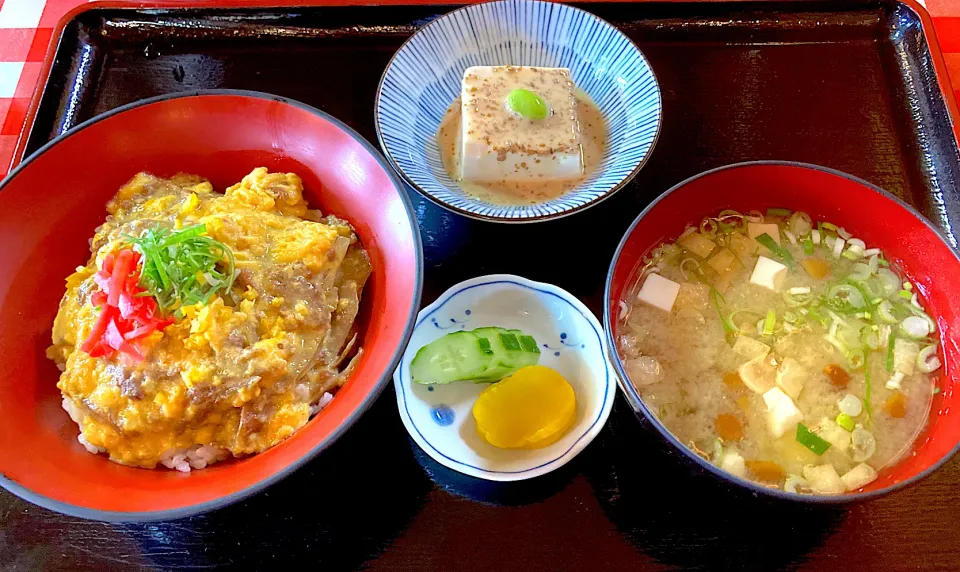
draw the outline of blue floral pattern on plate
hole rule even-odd
[[[442,320],[435,317],[431,317],[430,321],[436,328],[444,330],[457,329],[465,329],[465,324],[470,321],[471,311],[472,310],[468,309],[463,312],[463,317],[459,319],[454,317],[450,317]]]
[[[578,349],[585,349],[585,344],[573,341],[570,340],[567,334],[564,332],[559,335],[560,345],[558,346],[552,346],[546,343],[541,345],[548,350],[553,351],[555,356],[560,356],[561,350],[569,348]]]
[[[661,93],[651,66],[635,44],[615,27],[588,12],[567,5],[529,0],[506,0],[469,6],[454,11],[426,25],[400,48],[384,72],[377,94],[375,117],[377,136],[388,160],[411,185],[439,204],[468,217],[509,222],[528,222],[563,216],[599,202],[629,182],[650,155],[660,129],[662,109]],[[483,202],[463,192],[444,169],[435,136],[444,113],[460,93],[463,70],[474,65],[514,65],[570,68],[573,81],[596,102],[608,124],[609,142],[600,167],[574,190],[550,201],[536,205],[504,206]]]
[[[394,377],[394,381],[401,418],[412,438],[427,454],[441,464],[470,476],[499,481],[519,480],[541,475],[563,465],[585,447],[601,429],[612,407],[617,381],[609,364],[602,330],[595,316],[575,297],[557,287],[509,275],[492,275],[469,280],[453,287],[420,312],[412,337]],[[488,445],[477,435],[471,409],[476,397],[489,385],[463,382],[440,385],[423,385],[412,383],[409,373],[410,362],[422,346],[452,331],[453,327],[442,328],[438,325],[456,324],[457,329],[465,329],[467,324],[457,323],[469,316],[469,328],[496,326],[519,329],[534,336],[542,348],[540,363],[556,369],[571,382],[577,395],[578,417],[574,427],[556,443],[539,450],[504,450]]]

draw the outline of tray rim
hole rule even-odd
[[[300,7],[421,6],[431,5],[456,7],[480,3],[486,0],[463,0],[459,2],[446,0],[293,0],[195,0],[187,6],[178,0],[93,0],[76,7],[66,13],[53,29],[41,67],[13,153],[7,168],[8,176],[23,161],[27,143],[35,124],[36,115],[50,81],[53,66],[65,29],[74,19],[89,11],[105,9],[194,9],[203,8],[226,9],[230,8],[269,9]],[[960,111],[953,86],[950,82],[947,65],[935,29],[933,20],[925,6],[918,0],[892,0],[910,9],[918,16],[935,71],[938,87],[945,102],[950,120],[955,142],[960,149]],[[746,3],[754,0],[574,0],[578,3],[596,4],[661,2],[666,3],[708,3],[721,2]]]

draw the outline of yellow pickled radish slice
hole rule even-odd
[[[540,448],[557,441],[575,423],[577,410],[574,389],[561,374],[548,367],[536,365],[521,368],[511,376],[485,389],[472,407],[478,434],[491,445],[503,448]]]
[[[551,427],[546,429],[525,444],[523,448],[531,449],[542,448],[552,444],[562,438],[573,425],[576,420],[576,409],[575,400],[573,402],[574,406],[570,408],[569,413],[564,421],[558,427]]]

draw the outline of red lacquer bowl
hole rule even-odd
[[[917,481],[939,467],[957,451],[960,440],[960,412],[953,410],[960,400],[956,393],[960,351],[957,341],[960,325],[960,259],[942,236],[911,207],[883,190],[846,174],[813,165],[781,162],[755,162],[727,166],[695,176],[670,189],[640,214],[620,243],[607,276],[604,323],[610,349],[620,334],[617,319],[620,301],[636,276],[641,258],[663,240],[677,238],[687,225],[729,208],[744,212],[779,207],[808,212],[816,220],[828,220],[848,229],[868,244],[883,249],[889,258],[896,261],[923,296],[925,306],[937,322],[945,366],[936,373],[941,392],[934,397],[928,424],[901,463],[881,471],[878,479],[859,492],[837,496],[796,495],[770,489],[726,473],[690,451],[647,409],[625,372],[623,362],[614,350],[611,357],[621,379],[621,388],[634,409],[643,416],[680,451],[713,474],[759,493],[807,502],[842,503],[875,497]]]
[[[287,475],[336,440],[376,398],[389,379],[410,336],[420,301],[423,260],[417,222],[401,182],[374,148],[350,128],[322,112],[294,101],[255,92],[215,91],[166,96],[136,103],[91,119],[41,149],[13,171],[0,187],[0,446],[0,485],[42,507],[85,518],[118,521],[171,519],[217,508],[246,497]],[[180,171],[206,176],[221,191],[258,166],[298,173],[303,179],[309,204],[352,222],[371,258],[373,273],[364,291],[359,322],[364,353],[354,374],[325,409],[287,440],[264,453],[185,474],[165,469],[147,470],[122,466],[86,452],[77,441],[78,429],[61,408],[57,367],[44,356],[66,276],[89,258],[88,241],[106,216],[105,204],[132,175],[143,170],[169,177]]]

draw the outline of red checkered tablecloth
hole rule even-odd
[[[5,174],[13,155],[19,133],[23,126],[30,100],[38,83],[40,71],[55,26],[62,16],[86,0],[0,0],[0,116],[2,123],[0,130],[0,173]]]
[[[23,126],[30,101],[37,86],[43,60],[57,23],[67,12],[89,0],[0,0],[0,119],[2,123],[0,130],[0,175],[5,174],[13,155],[19,133]],[[919,0],[928,10],[933,18],[935,30],[943,52],[953,87],[960,100],[960,0]]]

